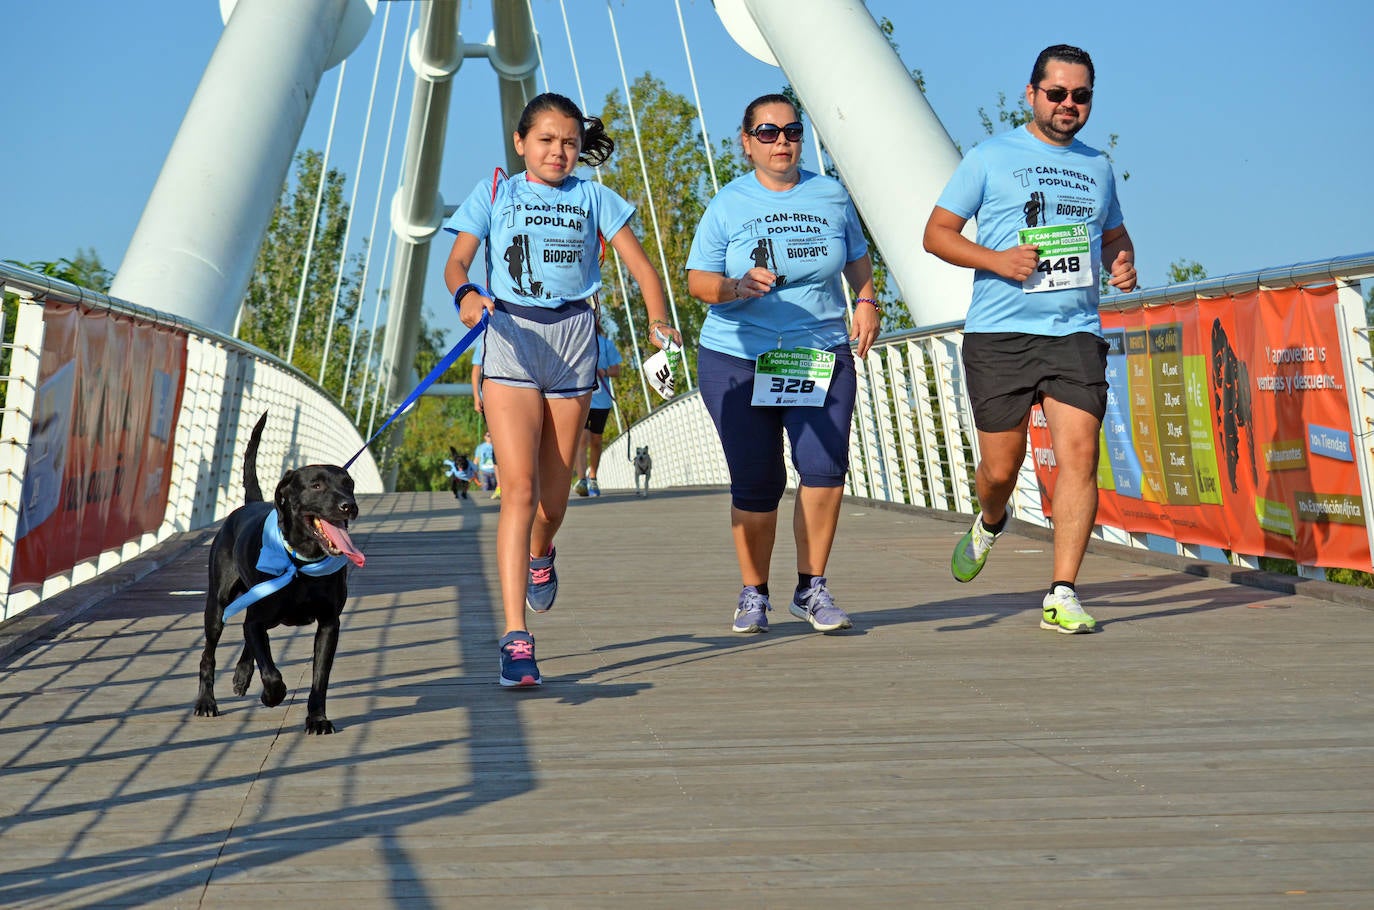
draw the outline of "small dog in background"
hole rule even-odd
[[[652,467],[652,460],[647,446],[637,447],[635,457],[632,459],[635,471],[635,487],[637,495],[647,498]],[[643,490],[640,489],[641,477],[643,482]]]
[[[454,497],[460,499],[468,499],[468,490],[471,485],[475,472],[466,454],[458,452],[454,447],[450,446],[450,458],[446,459],[444,463]]]

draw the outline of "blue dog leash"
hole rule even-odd
[[[476,340],[486,328],[490,314],[484,310],[478,324],[469,330],[417,386],[385,422],[343,466],[347,470],[368,447],[404,412],[419,398],[424,391],[449,369],[452,365]],[[455,309],[466,290],[476,290],[484,297],[492,297],[491,291],[481,286],[474,284],[465,284],[459,288],[455,294]]]
[[[256,585],[230,603],[224,610],[223,616],[226,620],[251,605],[286,587],[299,572],[314,577],[326,576],[342,570],[349,561],[343,556],[328,556],[316,561],[297,564],[281,533],[278,512],[274,509],[265,517],[262,535],[262,546],[256,565],[257,570],[272,577]]]

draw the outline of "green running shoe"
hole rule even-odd
[[[1058,584],[1043,600],[1040,628],[1069,634],[1094,632],[1096,625],[1095,620],[1083,610],[1075,591]]]
[[[996,532],[989,531],[984,527],[981,512],[975,519],[970,529],[961,537],[954,550],[951,561],[951,570],[954,578],[960,582],[968,582],[974,579],[984,567],[988,553],[996,539],[1005,531],[1006,521],[1004,515],[1003,530]]]

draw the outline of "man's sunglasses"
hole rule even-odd
[[[1083,88],[1071,90],[1060,87],[1045,89],[1036,86],[1035,90],[1043,92],[1048,100],[1053,103],[1060,103],[1070,96],[1075,104],[1083,105],[1092,102],[1093,89]]]
[[[770,123],[760,124],[745,132],[765,144],[770,144],[776,142],[780,134],[785,136],[789,142],[796,143],[801,141],[803,134],[803,125],[799,122],[794,122],[781,127]]]

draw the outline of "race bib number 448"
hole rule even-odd
[[[1033,244],[1039,249],[1036,269],[1023,283],[1023,292],[1030,293],[1093,286],[1090,234],[1086,223],[1066,224],[1021,229],[1018,233],[1020,244]]]

